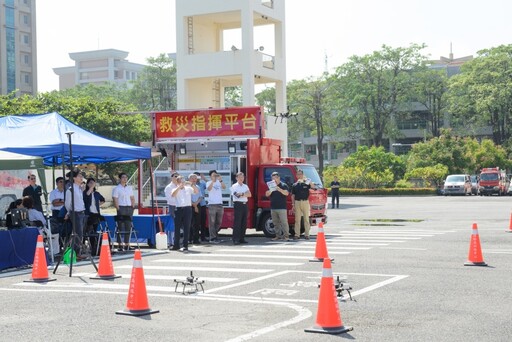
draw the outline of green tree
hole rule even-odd
[[[444,115],[447,104],[448,78],[445,71],[435,70],[424,67],[413,74],[414,80],[414,91],[413,95],[415,100],[424,106],[427,112],[427,119],[429,126],[428,128],[432,136],[436,137],[440,135],[440,129],[443,123]]]
[[[394,48],[384,45],[381,50],[362,56],[351,56],[348,62],[337,68],[335,76],[337,90],[339,101],[338,105],[343,114],[343,122],[346,128],[344,133],[351,137],[369,139],[374,146],[382,146],[384,136],[395,137],[399,134],[394,123],[399,116],[403,106],[411,97],[413,77],[413,71],[423,65],[426,59],[421,53],[424,45],[411,44],[408,48]]]
[[[461,133],[474,132],[477,127],[491,126],[494,144],[504,144],[511,138],[512,128],[510,124],[512,117],[512,45],[503,45],[498,47],[479,51],[476,58],[462,65],[460,74],[451,78],[449,85],[449,107],[453,117],[454,125],[458,127]]]
[[[177,93],[176,68],[174,60],[162,53],[157,57],[151,57],[147,59],[148,66],[145,67],[139,75],[138,79],[133,82],[133,87],[131,90],[131,95],[137,105],[138,110],[146,111],[157,110],[173,110],[177,108]]]
[[[453,135],[451,130],[446,130],[442,129],[440,137],[433,138],[426,142],[422,142],[414,144],[408,156],[407,163],[407,170],[409,171],[418,168],[430,166],[434,166],[438,164],[444,165],[448,167],[449,173],[468,173],[471,167],[471,155],[467,153],[466,140],[462,138]]]
[[[70,121],[89,131],[109,139],[135,145],[142,141],[148,141],[151,137],[150,123],[148,118],[143,114],[125,115],[116,113],[123,112],[133,112],[137,109],[134,106],[109,97],[97,100],[88,95],[79,96],[77,92],[70,95],[65,92],[54,91],[40,94],[36,96],[26,95],[16,98],[9,95],[0,96],[0,116],[31,113],[32,114],[40,114],[52,112],[57,112]],[[109,163],[101,166],[113,181],[121,167],[125,170],[126,166],[115,163]]]
[[[289,126],[296,132],[296,127],[300,126],[300,131],[308,130],[316,134],[318,150],[319,168],[319,173],[322,177],[324,166],[324,158],[323,143],[326,135],[335,135],[337,126],[333,117],[333,97],[330,89],[332,84],[331,79],[324,76],[317,79],[299,80],[295,80],[287,84],[288,104],[293,112],[298,112],[297,122],[289,121]]]
[[[427,186],[435,186],[436,188],[440,188],[449,171],[447,166],[441,164],[437,164],[433,166],[420,167],[413,169],[407,172],[404,177],[407,181],[414,178],[418,178],[424,180]]]
[[[405,172],[405,161],[400,157],[394,154],[395,153],[386,152],[383,147],[375,147],[359,146],[356,152],[348,156],[343,162],[342,167],[357,168],[363,170],[363,173],[375,174],[374,178],[378,178],[378,174],[386,175],[388,171],[392,176],[390,181],[391,183],[402,178]]]

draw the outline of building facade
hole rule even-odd
[[[37,58],[36,35],[36,7],[35,0],[0,0],[0,94],[7,94],[15,92],[16,96],[27,94],[37,95]]]
[[[242,91],[243,106],[255,106],[255,85],[272,84],[276,90],[276,113],[270,113],[275,115],[286,112],[285,13],[284,0],[231,0],[215,1],[193,0],[176,0],[177,71],[178,109],[209,108],[225,107],[224,98],[225,89],[229,87],[240,87]],[[275,121],[275,116],[265,122],[265,136],[283,140],[285,151],[287,146],[287,127],[286,120]],[[267,46],[261,46],[256,40],[254,31],[260,28],[268,28],[271,33],[266,38]]]
[[[53,68],[53,70],[59,77],[59,90],[73,88],[78,85],[114,83],[120,84],[125,83],[129,85],[131,81],[137,79],[139,74],[145,66],[141,64],[133,63],[127,60],[129,52],[113,49],[98,50],[69,53],[70,58],[74,61],[74,66]]]

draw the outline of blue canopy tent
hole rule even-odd
[[[68,132],[73,132],[71,137],[73,157],[71,161],[74,164],[118,162],[151,158],[151,148],[130,145],[107,139],[89,132],[74,124],[55,112],[48,114],[31,114],[0,117],[0,150],[27,155],[42,157],[45,165],[53,166],[61,164],[70,164]],[[154,216],[152,225],[154,228]]]
[[[8,116],[0,118],[0,150],[27,155],[42,157],[45,165],[57,165],[63,163],[69,164],[69,144],[67,132],[74,132],[72,136],[73,164],[100,163],[126,161],[140,159],[149,159],[151,155],[151,149],[122,143],[104,138],[87,131],[72,123],[57,113],[49,113],[51,114],[34,115]]]

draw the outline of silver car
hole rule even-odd
[[[444,185],[444,196],[451,195],[467,195],[467,194],[471,195],[472,191],[471,181],[469,175],[462,174],[450,175],[446,178]]]

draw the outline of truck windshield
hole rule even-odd
[[[322,189],[323,185],[319,175],[317,171],[314,166],[308,165],[310,166],[299,166],[298,168],[302,169],[306,178],[308,178],[315,184],[317,188]]]
[[[480,176],[480,180],[487,181],[491,181],[498,180],[498,174],[496,173],[482,173]]]

